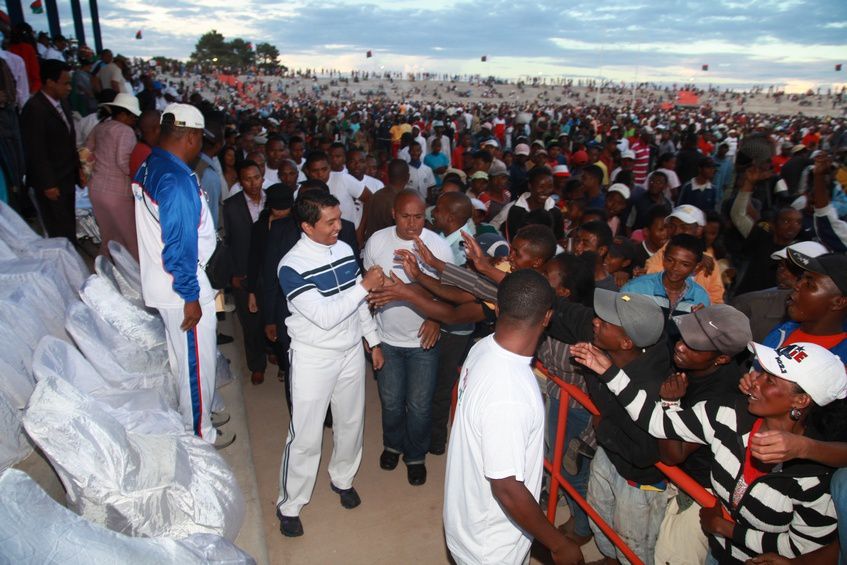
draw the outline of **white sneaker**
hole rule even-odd
[[[236,437],[235,433],[230,433],[223,431],[217,431],[217,437],[213,445],[217,449],[222,449],[227,447],[235,441]]]
[[[218,428],[222,426],[230,421],[231,417],[229,413],[225,411],[219,412],[212,412],[211,417],[211,422],[214,427]]]

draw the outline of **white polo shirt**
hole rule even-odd
[[[365,188],[364,184],[345,172],[338,172],[332,171],[328,183],[331,194],[339,200],[340,204],[341,218],[353,222],[358,228],[358,225],[355,200],[360,197]]]
[[[490,480],[513,476],[524,484],[537,500],[542,486],[544,438],[544,406],[539,387],[531,369],[531,357],[521,356],[503,349],[491,334],[480,341],[471,349],[461,371],[456,412],[448,447],[443,518],[448,548],[457,563],[522,564],[530,549],[531,538],[515,525],[492,494]]]

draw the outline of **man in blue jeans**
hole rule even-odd
[[[425,456],[430,446],[432,419],[432,400],[437,380],[439,324],[422,316],[407,302],[393,302],[378,309],[375,315],[385,363],[377,375],[378,387],[381,401],[384,450],[380,458],[380,467],[389,471],[397,467],[401,453],[407,466],[407,475],[410,485],[423,485],[426,481]],[[408,283],[408,278],[395,258],[397,249],[414,250],[414,238],[419,237],[438,259],[452,264],[453,254],[448,243],[439,235],[424,228],[426,206],[422,197],[414,190],[404,190],[396,196],[393,208],[394,225],[375,232],[364,247],[363,260],[365,267],[379,266],[391,276]],[[439,274],[422,263],[419,268],[435,278]]]

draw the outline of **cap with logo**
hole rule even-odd
[[[686,205],[677,206],[665,220],[674,217],[686,224],[692,224],[696,223],[700,226],[705,226],[706,222],[705,214],[696,206],[685,204]]]
[[[770,258],[775,260],[786,259],[788,258],[787,253],[789,249],[799,252],[810,257],[816,257],[828,253],[828,249],[820,243],[812,241],[804,241],[792,244],[771,254]]]
[[[800,267],[805,270],[830,277],[843,295],[847,295],[847,255],[839,253],[827,253],[814,258],[789,248],[788,253],[789,258]]]
[[[203,116],[199,109],[192,105],[179,103],[174,103],[167,106],[164,110],[160,119],[160,123],[164,124],[167,116],[171,115],[175,126],[196,129],[204,129],[205,125],[205,121]]]
[[[604,289],[596,288],[594,298],[594,308],[596,313],[603,321],[621,327],[633,343],[638,347],[647,347],[656,343],[661,337],[664,327],[664,316],[662,310],[652,298],[644,295],[611,291]]]
[[[515,155],[519,155],[528,156],[530,153],[530,146],[524,143],[516,145],[514,152]]]
[[[756,355],[759,365],[767,372],[775,376],[795,383],[807,393],[818,406],[824,406],[836,400],[847,397],[847,376],[844,365],[839,357],[820,345],[804,342],[798,342],[776,349],[751,341],[749,348]]]
[[[728,355],[733,356],[744,350],[752,338],[750,323],[746,315],[735,308],[725,304],[714,304],[692,313],[674,317],[675,322],[683,340],[688,347],[700,351],[715,351]]]

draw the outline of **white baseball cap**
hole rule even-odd
[[[499,144],[497,140],[493,139],[488,139],[481,144],[484,146],[491,146],[497,148],[499,147]]]
[[[824,254],[829,253],[828,249],[820,243],[812,241],[805,241],[792,244],[782,249],[771,254],[770,258],[775,260],[786,259],[788,258],[788,250],[790,249],[801,253],[810,257],[817,257]]]
[[[626,185],[622,183],[613,183],[608,189],[608,193],[616,192],[620,194],[627,200],[630,198],[631,192],[630,188]]]
[[[621,155],[621,159],[630,159],[634,160],[636,159],[636,155],[634,151],[630,150],[625,150],[627,151],[623,151]]]
[[[673,217],[677,218],[686,224],[692,224],[696,223],[700,226],[705,226],[706,224],[705,214],[700,209],[692,205],[686,204],[674,208],[668,218]]]
[[[796,383],[807,393],[818,406],[824,406],[836,400],[847,397],[847,376],[844,365],[838,356],[821,346],[813,343],[799,342],[775,349],[751,341],[747,348],[754,352],[761,367],[767,372],[777,377]]]
[[[516,146],[514,152],[515,155],[521,155],[528,156],[530,153],[530,146],[524,143],[521,143]]]
[[[201,112],[194,106],[188,104],[174,103],[167,106],[163,111],[160,123],[164,124],[165,116],[172,115],[176,126],[197,129],[205,129],[205,121]]]
[[[470,200],[473,208],[476,210],[481,210],[479,211],[487,212],[487,209],[485,204],[480,200],[476,198],[471,198]]]

